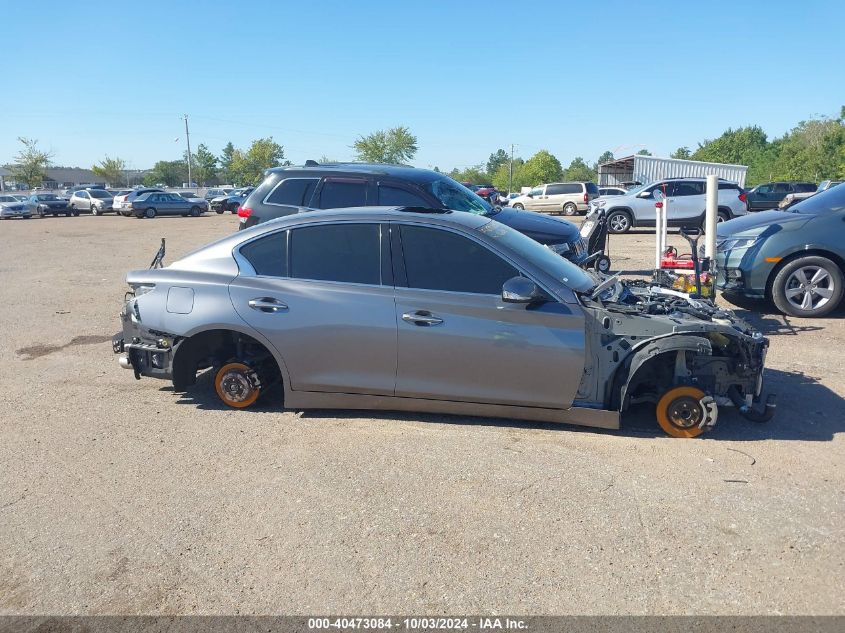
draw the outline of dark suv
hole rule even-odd
[[[353,163],[321,164],[310,161],[301,167],[281,167],[268,170],[265,179],[245,200],[238,211],[241,230],[283,216],[310,210],[370,206],[382,206],[445,209],[490,217],[523,233],[576,263],[582,262],[587,256],[586,247],[575,225],[567,221],[528,211],[493,206],[456,181],[438,172],[405,166]]]
[[[749,211],[758,211],[778,208],[780,202],[790,193],[804,193],[815,192],[817,188],[816,183],[806,182],[772,182],[758,185],[747,192],[747,202]]]

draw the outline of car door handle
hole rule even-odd
[[[444,320],[427,311],[423,310],[419,310],[415,312],[407,312],[402,315],[402,319],[407,322],[412,323],[418,326],[428,326],[442,324]]]
[[[263,297],[259,298],[253,299],[248,302],[249,307],[256,310],[267,313],[278,313],[287,310],[288,306],[284,303],[276,299],[269,297]]]

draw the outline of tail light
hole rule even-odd
[[[253,212],[252,208],[240,206],[237,212],[238,217],[243,218],[249,218]]]
[[[743,202],[747,202],[747,196],[746,192],[742,191],[739,195],[739,200]]]
[[[585,204],[589,202],[589,195],[588,193],[584,193],[583,199]]]

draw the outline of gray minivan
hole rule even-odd
[[[597,185],[591,182],[565,182],[545,184],[535,187],[529,192],[512,200],[510,206],[516,209],[524,209],[548,213],[560,213],[570,216],[580,213],[586,213],[589,207],[589,202],[600,195]]]

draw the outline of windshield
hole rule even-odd
[[[514,252],[529,261],[559,282],[578,292],[587,292],[593,288],[593,281],[586,273],[573,263],[557,254],[545,246],[510,227],[492,220],[478,229],[496,243],[502,245],[504,249]]]
[[[456,211],[467,212],[479,215],[487,215],[493,211],[493,207],[488,203],[469,189],[458,183],[445,178],[422,184],[423,189],[432,195],[446,208]]]
[[[794,213],[811,214],[831,213],[845,210],[845,187],[837,186],[825,191],[814,195],[796,204],[788,210]]]
[[[45,201],[58,200],[57,196],[53,194],[41,194],[43,195],[38,195],[36,196],[37,200],[41,201]]]
[[[624,195],[635,195],[646,189],[646,188],[650,185],[646,184],[644,185],[640,185],[627,190],[626,194]]]
[[[101,199],[114,197],[110,193],[104,190],[89,190],[88,192],[92,197]]]

